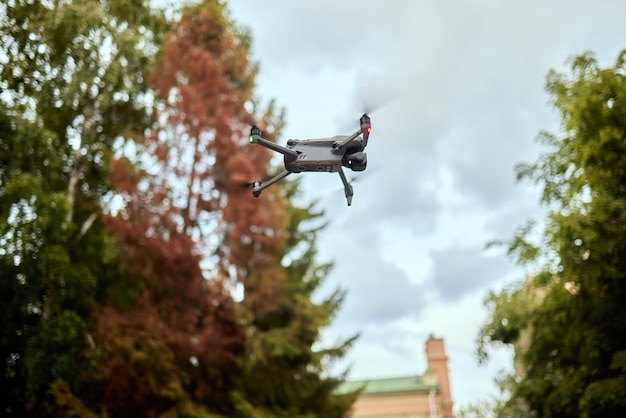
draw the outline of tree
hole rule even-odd
[[[163,185],[170,184],[174,194],[167,194],[167,203],[180,212],[178,229],[199,240],[199,250],[206,254],[207,274],[214,280],[243,288],[243,298],[239,305],[239,322],[245,326],[246,344],[240,357],[238,378],[230,393],[232,403],[230,416],[341,416],[349,409],[351,398],[332,395],[340,379],[323,378],[323,360],[343,354],[349,345],[349,341],[336,348],[314,352],[313,347],[319,338],[319,329],[327,325],[342,298],[339,292],[319,304],[312,303],[311,297],[329,267],[314,265],[316,231],[301,230],[303,223],[318,216],[308,208],[298,208],[289,202],[298,189],[294,183],[284,191],[277,187],[269,189],[259,198],[254,198],[246,186],[250,180],[268,176],[273,169],[268,149],[248,144],[249,125],[254,121],[264,129],[270,139],[276,139],[282,125],[282,113],[277,111],[272,102],[264,109],[252,95],[257,66],[248,59],[250,36],[229,20],[225,6],[213,0],[184,8],[164,45],[162,56],[151,77],[151,83],[161,100],[157,107],[162,125],[149,138],[148,146],[156,161]],[[301,247],[306,250],[297,259],[292,257]],[[290,264],[285,261],[290,255],[293,259]],[[267,383],[260,388],[259,380]]]
[[[113,170],[117,192],[124,195],[128,203],[114,216],[105,216],[105,223],[112,234],[120,252],[126,278],[121,291],[138,290],[138,298],[110,298],[110,302],[96,311],[96,327],[94,339],[107,355],[101,376],[91,380],[104,388],[100,406],[115,416],[127,416],[137,414],[144,416],[159,416],[163,414],[187,416],[226,410],[229,403],[228,396],[237,356],[242,347],[243,329],[238,323],[233,300],[220,281],[207,281],[201,270],[201,259],[195,242],[186,233],[179,231],[178,212],[159,207],[161,191],[152,187],[151,176],[126,171],[128,166]],[[117,164],[125,165],[123,157]]]
[[[73,402],[72,393],[79,393],[84,400],[98,396],[97,389],[84,384],[84,377],[97,369],[99,352],[93,345],[91,311],[109,282],[116,280],[117,265],[102,223],[102,207],[110,192],[107,170],[114,143],[126,132],[142,131],[148,120],[144,99],[145,70],[155,52],[155,37],[164,19],[141,2],[115,1],[67,1],[37,2],[17,0],[0,5],[0,126],[0,279],[3,327],[0,333],[0,351],[3,363],[1,413],[19,416],[60,413],[60,399]]]
[[[525,164],[518,167],[519,178],[531,178],[543,186],[543,201],[551,208],[541,244],[531,244],[522,232],[512,240],[510,250],[521,261],[539,264],[539,273],[514,288],[489,297],[491,318],[480,333],[480,349],[494,343],[514,344],[518,361],[517,373],[509,404],[522,401],[536,416],[620,416],[626,413],[626,319],[623,306],[626,295],[626,96],[626,51],[622,51],[613,67],[600,68],[592,53],[584,54],[572,59],[571,76],[551,71],[548,76],[547,89],[562,117],[562,137],[543,132],[540,137],[549,150],[534,164]]]
[[[308,417],[320,416],[329,417],[342,417],[348,412],[356,397],[356,393],[337,395],[335,391],[345,376],[333,377],[327,375],[327,368],[333,360],[343,356],[357,337],[352,337],[332,347],[317,348],[321,330],[328,325],[342,301],[344,294],[338,290],[317,304],[313,300],[313,294],[326,277],[332,264],[317,264],[317,234],[323,227],[320,221],[324,214],[313,210],[313,206],[303,207],[289,204],[289,223],[286,230],[288,238],[280,258],[286,267],[286,286],[277,294],[272,302],[273,308],[260,315],[253,317],[248,334],[250,338],[241,376],[241,390],[246,403],[258,408],[257,416]],[[282,183],[285,195],[292,203],[298,192],[297,182],[286,181]],[[258,382],[266,382],[260,388]]]

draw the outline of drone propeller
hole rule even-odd
[[[372,173],[377,171],[381,168],[377,164],[375,167],[369,168],[365,171],[359,173],[352,176],[348,179],[348,183],[351,187],[355,183],[360,183],[367,179]],[[333,199],[341,195],[339,194],[344,192],[344,187],[336,187],[329,190],[323,191],[319,194],[317,198],[324,200],[329,198]]]
[[[369,114],[376,112],[396,99],[398,94],[395,90],[385,87],[371,88],[373,87],[360,86],[357,90],[356,98],[357,104],[357,108],[361,109],[362,113]]]
[[[370,176],[373,173],[379,170],[380,166],[378,165],[373,166],[375,167],[371,167],[366,170],[368,171],[364,171],[354,175],[350,178],[348,183],[351,185],[354,183],[359,183]]]
[[[360,180],[362,181],[363,178],[365,173],[363,173],[355,175],[350,178],[349,183],[350,184],[357,182]]]
[[[364,115],[371,116],[396,100],[399,94],[396,90],[389,87],[382,86],[374,87],[362,85],[356,88],[353,98],[351,108],[357,110],[359,116]],[[349,121],[343,118],[340,119],[338,124],[339,128],[342,132],[347,132],[352,130],[355,126],[354,120],[355,118],[351,116]]]

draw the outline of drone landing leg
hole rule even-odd
[[[352,206],[351,205],[353,194],[353,189],[349,182],[348,181],[344,173],[342,168],[340,167],[339,171],[338,171],[344,186],[345,195],[346,197],[348,206]]]
[[[285,170],[279,174],[275,176],[269,180],[265,183],[255,182],[252,193],[254,197],[259,197],[262,191],[268,187],[281,180],[292,172]]]

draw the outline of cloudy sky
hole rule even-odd
[[[319,199],[331,222],[318,243],[322,258],[335,261],[335,268],[319,295],[327,294],[338,286],[347,290],[347,299],[324,338],[329,343],[361,332],[361,337],[337,370],[350,366],[350,378],[372,378],[424,373],[424,343],[430,333],[446,339],[453,397],[457,408],[496,393],[493,379],[499,370],[510,368],[510,352],[495,350],[488,366],[478,366],[475,356],[477,332],[487,317],[482,302],[490,289],[496,290],[524,277],[525,272],[513,264],[501,249],[484,250],[487,241],[507,238],[529,218],[542,218],[536,187],[515,181],[514,164],[533,161],[541,150],[534,140],[541,130],[557,131],[560,122],[543,88],[548,69],[565,70],[568,57],[586,51],[594,51],[602,65],[612,65],[619,51],[626,47],[626,1],[541,1],[453,0],[439,1],[383,0],[304,1],[282,0],[229,0],[230,16],[253,33],[253,58],[260,63],[257,94],[264,99],[275,98],[287,111],[287,124],[281,144],[289,138],[311,138],[353,133],[358,127],[358,118],[364,110],[373,109],[367,172],[354,183],[355,194],[352,206],[346,207],[338,174],[302,173],[305,200]]]

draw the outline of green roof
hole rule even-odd
[[[337,389],[337,393],[350,393],[362,389],[362,394],[372,394],[393,393],[417,391],[423,391],[438,390],[439,384],[429,385],[424,383],[423,376],[412,376],[385,378],[345,381]]]

